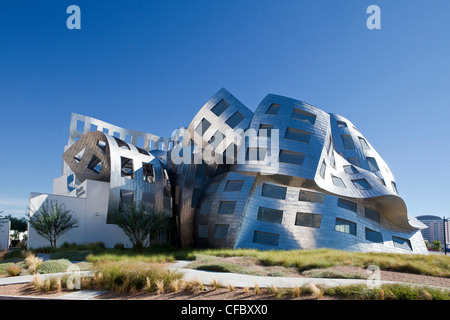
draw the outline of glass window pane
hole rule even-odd
[[[325,162],[322,162],[322,164],[320,170],[320,176],[323,178],[325,178],[326,169],[326,165]]]
[[[357,157],[350,157],[346,160],[350,163],[358,167],[361,167],[360,164],[359,158]]]
[[[195,130],[195,132],[202,136],[204,135],[204,134],[211,125],[211,124],[208,120],[204,119],[203,118],[197,126]]]
[[[218,212],[220,214],[233,214],[235,208],[236,202],[232,201],[221,201],[220,204]]]
[[[224,191],[227,192],[240,191],[244,182],[244,180],[229,180],[227,183]]]
[[[295,225],[302,226],[320,228],[321,220],[322,215],[318,214],[306,213],[297,212],[296,216]]]
[[[368,150],[370,150],[370,148],[367,142],[364,138],[360,137],[359,138],[360,142],[363,149]]]
[[[380,232],[377,232],[373,230],[366,228],[365,231],[366,240],[368,240],[374,242],[381,243],[383,242],[382,235]]]
[[[283,211],[281,210],[271,209],[269,208],[259,207],[257,218],[257,220],[266,222],[275,223],[281,224],[283,215]]]
[[[349,234],[356,235],[356,224],[352,222],[345,220],[337,218],[336,217],[335,230],[336,231],[337,231]]]
[[[123,177],[129,179],[134,179],[133,162],[133,160],[125,157],[121,157],[121,177]]]
[[[266,157],[267,149],[268,148],[254,148],[250,147],[247,149],[246,160],[249,161],[264,161]]]
[[[343,144],[345,149],[354,149],[355,147],[353,140],[351,136],[352,135],[343,135],[341,136]]]
[[[376,158],[368,157],[366,158],[368,162],[369,168],[372,171],[378,171],[380,170],[378,165],[375,159]]]
[[[198,237],[205,238],[209,237],[208,236],[208,225],[199,225],[198,228]]]
[[[297,141],[303,143],[309,143],[309,141],[311,137],[311,133],[293,128],[287,128],[284,138],[285,139]]]
[[[219,183],[215,182],[214,182],[210,184],[207,190],[207,193],[215,193],[218,189]]]
[[[352,182],[357,189],[362,190],[366,190],[371,188],[371,186],[367,181],[366,179],[359,179],[355,180],[352,180]]]
[[[347,126],[347,124],[345,122],[341,121],[337,121],[337,123],[338,127],[342,128],[346,128]]]
[[[359,172],[355,167],[351,165],[346,165],[348,166],[344,166],[344,171],[348,174],[359,173]]]
[[[314,124],[316,119],[316,115],[310,113],[302,110],[300,109],[294,108],[292,114],[291,113],[291,118],[302,121],[312,124]]]
[[[201,204],[199,212],[201,214],[210,214],[211,210],[212,202],[210,201],[203,201]]]
[[[278,186],[269,184],[263,184],[261,196],[266,197],[277,199],[283,199],[283,201],[286,197],[287,188],[285,187]]]
[[[393,180],[391,183],[393,189],[396,194],[398,194],[398,190],[397,189],[396,184]]]
[[[316,203],[323,203],[324,201],[324,194],[303,190],[301,190],[299,196],[299,201],[313,202]]]
[[[291,151],[284,150],[280,150],[279,157],[279,162],[287,163],[292,164],[298,165],[302,165],[304,160],[305,154]]]
[[[278,104],[272,103],[268,110],[267,109],[266,114],[275,115],[277,115],[280,108],[280,105]]]
[[[220,116],[220,114],[222,114],[230,105],[223,99],[219,101],[211,110],[216,116]]]
[[[357,211],[357,203],[344,199],[339,198],[337,206],[345,209],[350,210],[356,213]]]
[[[405,239],[393,236],[393,238],[392,236],[393,242],[395,247],[404,249],[410,251],[412,251],[412,249],[410,241],[407,239]]]
[[[215,227],[214,234],[214,238],[218,239],[222,239],[227,237],[227,236],[229,225],[216,225]]]
[[[153,193],[147,192],[143,192],[142,199],[142,203],[145,208],[149,210],[153,210],[154,209],[155,199],[155,194]]]
[[[271,125],[261,124],[259,128],[258,135],[259,136],[267,137],[271,137],[271,130],[273,129],[273,125]]]
[[[239,112],[235,112],[230,118],[226,120],[226,124],[230,126],[231,128],[235,128],[245,117],[240,113]]]
[[[341,178],[337,177],[332,175],[332,180],[334,185],[339,187],[346,188],[346,187]]]
[[[254,231],[253,240],[254,243],[256,243],[273,246],[278,246],[279,240],[279,234],[270,233],[257,231]]]

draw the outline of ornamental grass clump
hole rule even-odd
[[[161,284],[170,283],[176,279],[181,279],[182,275],[178,273],[166,269],[162,266],[157,264],[141,262],[123,261],[113,262],[107,261],[105,262],[98,262],[94,264],[94,268],[96,271],[96,275],[93,279],[94,285],[100,289],[118,292],[137,292],[143,290],[147,290],[148,292],[161,291]]]

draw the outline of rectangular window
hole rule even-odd
[[[335,186],[339,187],[346,188],[346,187],[341,178],[337,177],[332,175],[331,178],[332,176],[332,181]]]
[[[240,112],[236,111],[229,119],[227,119],[225,123],[231,127],[232,128],[234,128],[245,118]]]
[[[247,149],[246,160],[249,161],[264,161],[266,157],[267,152],[267,148],[254,148],[250,147]]]
[[[133,203],[134,199],[134,192],[130,190],[126,190],[122,189],[120,191],[120,195],[119,210],[122,211]]]
[[[330,136],[327,147],[326,150],[327,148],[327,154],[329,154],[331,149],[332,149],[333,144],[333,140],[331,134]]]
[[[155,182],[154,173],[154,169],[152,164],[146,163],[142,163],[143,175],[143,181],[150,183],[154,183]]]
[[[244,180],[229,180],[226,185],[224,191],[227,192],[241,191],[242,186],[244,182]]]
[[[231,105],[225,101],[223,99],[219,101],[211,110],[216,116],[219,116]]]
[[[357,189],[361,190],[365,190],[370,189],[372,188],[370,184],[368,183],[366,179],[355,179],[357,180],[352,180],[352,182]]]
[[[323,161],[320,169],[320,173],[319,173],[322,178],[324,179],[325,177],[326,170],[326,166],[325,161]]]
[[[305,213],[297,212],[296,215],[295,225],[309,227],[320,228],[321,222],[321,217],[323,217],[319,214]]]
[[[199,225],[198,228],[198,237],[203,238],[207,238],[208,236],[208,225]]]
[[[299,201],[311,202],[318,203],[323,203],[324,201],[324,194],[323,194],[316,192],[308,191],[304,190],[300,190],[299,199]]]
[[[378,171],[380,170],[378,165],[375,159],[375,158],[370,157],[366,157],[366,159],[367,159],[370,171]]]
[[[282,223],[283,211],[281,210],[271,209],[269,208],[259,207],[258,211],[257,220],[265,222],[276,223],[280,224]]]
[[[121,157],[121,177],[123,177],[129,179],[134,179],[133,160],[125,157]]]
[[[106,152],[106,142],[101,140],[98,140],[97,142],[97,146],[102,153],[105,154]]]
[[[284,150],[280,150],[279,157],[279,162],[292,164],[297,165],[302,165],[305,157],[305,154],[291,151]]]
[[[283,201],[286,197],[287,188],[270,184],[263,184],[261,196],[270,198],[279,199],[283,199]]]
[[[154,209],[155,201],[155,194],[153,193],[147,192],[143,192],[142,197],[142,204],[145,208],[149,210],[153,210]]]
[[[335,157],[334,152],[332,152],[331,155],[330,161],[330,165],[334,168],[336,168]]]
[[[196,207],[198,202],[200,199],[202,194],[202,190],[200,189],[195,188],[193,189],[192,198],[191,207],[194,208]]]
[[[352,135],[341,135],[342,141],[345,149],[354,149],[355,147],[353,140],[351,136]]]
[[[130,150],[130,149],[127,143],[124,141],[116,137],[114,137],[115,140],[119,148],[124,148],[122,149]]]
[[[393,189],[396,194],[398,194],[398,190],[397,189],[396,184],[393,180],[391,183]]]
[[[365,211],[365,217],[374,221],[380,223],[380,216],[379,212],[376,211],[368,208],[366,206]]]
[[[344,168],[344,172],[348,174],[360,173],[359,172],[353,165],[347,165],[342,168]]]
[[[362,148],[366,150],[370,150],[370,148],[367,142],[364,138],[360,137],[358,137],[361,144]]]
[[[279,111],[280,107],[280,105],[278,104],[272,103],[269,108],[266,112],[265,114],[273,115],[277,115]]]
[[[341,121],[337,121],[337,124],[339,128],[347,128],[347,124],[345,122]]]
[[[203,201],[200,206],[199,213],[200,214],[210,214],[211,210],[212,202],[210,201]]]
[[[393,240],[394,246],[397,248],[406,249],[404,250],[412,251],[412,247],[410,241],[407,239],[402,238],[393,236],[392,238]]]
[[[88,169],[89,169],[96,173],[97,174],[99,174],[101,170],[102,166],[102,162],[99,158],[94,155],[93,155],[88,165]]]
[[[214,236],[214,238],[219,239],[225,239],[227,236],[229,225],[215,225]]]
[[[257,231],[254,231],[253,240],[254,244],[255,243],[272,246],[278,246],[279,240],[279,234],[270,233]]]
[[[273,129],[273,125],[271,125],[261,124],[259,128],[258,135],[259,136],[267,137],[271,137],[271,130]]]
[[[311,137],[311,133],[301,130],[293,128],[287,128],[284,138],[284,139],[291,140],[303,143],[308,144]]]
[[[335,230],[336,231],[341,232],[349,234],[356,235],[356,223],[351,222],[343,219],[337,218],[336,217]]]
[[[205,135],[204,134],[211,125],[211,123],[207,120],[203,118],[197,126],[195,130],[195,132],[199,134],[201,136]]]
[[[365,234],[366,240],[373,242],[382,243],[383,243],[382,234],[373,230],[366,228],[365,229]]]
[[[235,201],[221,201],[220,204],[218,212],[218,214],[233,214],[234,212],[235,207],[236,203]]]
[[[84,132],[85,122],[81,120],[77,120],[76,129],[76,131],[80,132]]]
[[[300,109],[296,108],[294,108],[292,114],[291,113],[291,118],[302,121],[312,124],[314,124],[316,120],[316,115],[310,113]]]
[[[97,131],[98,130],[98,126],[94,124],[92,124],[91,123],[90,128],[91,133],[93,131]]]
[[[346,160],[350,163],[358,167],[361,167],[360,162],[358,157],[350,157]]]
[[[345,199],[339,198],[338,201],[337,206],[352,211],[356,213],[357,211],[357,203]]]

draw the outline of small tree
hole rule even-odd
[[[432,249],[435,251],[440,251],[442,246],[442,245],[441,241],[435,240],[433,241],[432,242]]]
[[[136,205],[133,201],[128,204],[123,206],[122,210],[113,212],[113,220],[124,232],[130,240],[133,245],[133,248],[139,251],[148,246],[154,238],[160,235],[163,230],[167,230],[170,225],[170,216],[163,212],[157,212],[147,209],[143,204]]]
[[[39,235],[50,241],[51,247],[56,248],[56,242],[59,237],[71,229],[78,227],[78,219],[74,216],[72,211],[59,204],[55,201],[45,201],[40,208],[38,212],[29,217],[29,223],[36,231]]]

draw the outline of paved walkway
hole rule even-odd
[[[235,287],[246,287],[253,288],[256,284],[260,287],[269,287],[274,286],[278,288],[283,288],[299,286],[300,287],[307,285],[312,284],[330,287],[339,286],[358,285],[368,285],[372,284],[369,280],[361,279],[343,279],[292,277],[278,277],[256,276],[231,273],[194,270],[185,268],[191,261],[175,261],[175,263],[169,266],[169,270],[177,271],[183,274],[183,278],[189,281],[198,279],[206,285],[211,284],[216,281],[225,286],[231,285]],[[4,296],[0,296],[0,300],[17,300],[21,299],[28,300],[34,299],[83,300],[88,300],[104,293],[106,291],[86,290],[80,290],[57,297],[53,298],[38,297]],[[32,282],[34,276],[30,275],[28,276],[6,277],[0,279],[0,285],[27,283]],[[44,274],[40,275],[42,280],[53,277],[62,277],[72,273],[56,273],[54,274]],[[85,277],[92,276],[94,272],[88,271],[79,271],[80,277]],[[387,281],[380,280],[380,284],[394,284],[403,282]],[[408,283],[410,286],[415,284]]]

